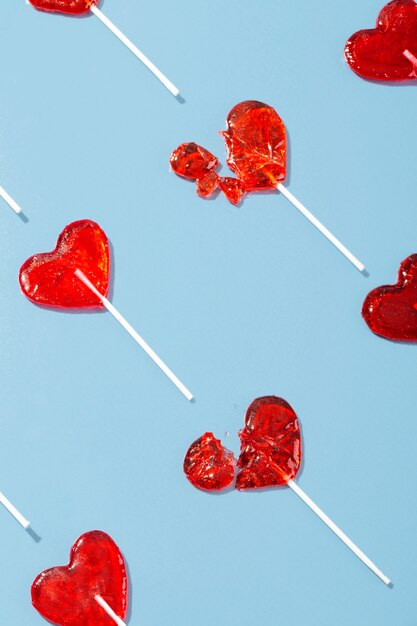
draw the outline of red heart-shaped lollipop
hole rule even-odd
[[[128,598],[128,583],[123,556],[111,537],[100,531],[92,531],[84,534],[76,541],[71,550],[68,566],[55,567],[42,572],[33,582],[31,591],[33,607],[46,619],[60,626],[114,626],[114,622],[100,606],[95,599],[96,594],[101,596],[122,620],[126,617]]]
[[[240,469],[237,477],[236,486],[239,490],[284,485],[297,475],[301,462],[301,439],[300,428],[297,416],[290,405],[283,399],[273,396],[267,396],[256,399],[247,410],[245,418],[245,427],[240,431],[241,449],[238,465]]]
[[[362,30],[352,35],[346,44],[345,49],[346,60],[352,69],[363,78],[384,81],[399,81],[415,79],[417,75],[417,69],[409,59],[404,56],[405,51],[411,52],[415,57],[417,53],[417,3],[413,0],[393,0],[382,9],[377,20],[376,29]]]
[[[400,341],[417,341],[417,254],[412,254],[401,263],[398,274],[398,282],[394,285],[387,285],[376,288],[368,294],[363,304],[362,315],[369,328],[376,334],[388,339]]]
[[[55,250],[48,253],[37,254],[31,257],[22,265],[19,275],[19,279],[22,291],[34,303],[48,306],[70,308],[103,307],[101,301],[75,275],[75,270],[79,268],[104,296],[108,294],[110,265],[109,245],[107,236],[97,223],[90,220],[81,220],[69,224],[59,236]]]
[[[51,12],[56,12],[74,15],[81,14],[88,12],[92,6],[97,4],[99,0],[28,0],[36,9]]]
[[[220,490],[226,488],[233,482],[234,476],[235,462],[233,453],[223,447],[220,440],[216,439],[212,433],[207,432],[193,443],[188,450],[185,457],[183,467],[185,473],[188,479],[195,487],[205,490]]]

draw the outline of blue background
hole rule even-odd
[[[271,625],[291,623],[301,626],[411,626],[417,623],[416,346],[391,343],[372,335],[359,315],[366,292],[378,285],[395,281],[400,260],[417,251],[416,170],[416,84],[393,86],[362,81],[344,63],[343,46],[351,32],[374,25],[381,0],[283,2],[275,0],[148,2],[106,0],[103,9],[181,89],[185,104],[177,102],[94,16],[78,19],[38,13],[22,0],[0,1],[0,182],[22,205],[30,221],[26,224],[0,203],[1,273],[0,324],[1,360],[0,489],[29,517],[42,542],[35,543],[3,508],[0,512],[0,622],[12,626],[37,626],[46,623],[29,604],[31,580],[44,568],[66,563],[70,546],[82,532],[96,528],[110,532],[124,553],[132,576],[130,624],[149,626]],[[231,492],[217,497],[194,490],[182,474],[182,459],[190,443],[210,429],[236,452],[245,409],[257,395],[278,394],[292,403],[303,425],[305,462],[299,483],[393,580],[394,589],[387,588],[287,489],[258,494]],[[369,279],[355,270],[281,195],[252,195],[237,209],[220,196],[211,202],[198,199],[193,186],[169,171],[168,156],[179,143],[192,139],[214,152],[225,164],[224,142],[218,134],[230,109],[243,99],[258,99],[274,106],[285,121],[290,139],[289,187],[368,266]],[[82,217],[99,221],[114,247],[115,277],[113,302],[193,391],[197,402],[189,404],[108,314],[65,314],[35,307],[19,293],[18,268],[33,253],[52,249],[64,225]]]

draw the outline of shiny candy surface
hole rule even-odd
[[[367,295],[362,308],[362,315],[369,328],[376,334],[388,339],[400,341],[417,341],[417,254],[413,254],[401,263],[398,274],[398,282],[394,285],[387,285],[376,288]]]
[[[72,223],[65,227],[58,239],[56,247],[52,252],[36,254],[28,259],[22,266],[19,273],[19,280],[22,291],[31,301],[37,304],[56,307],[71,308],[102,307],[101,301],[76,277],[74,272],[78,267],[105,297],[108,293],[110,265],[109,243],[106,235],[97,223],[90,220],[81,220]]]
[[[95,599],[95,595],[100,595],[121,619],[125,619],[128,602],[128,583],[124,559],[119,549],[111,537],[100,531],[92,531],[84,534],[76,541],[71,550],[69,565],[54,567],[39,574],[32,585],[31,593],[33,606],[44,618],[59,626],[114,626],[114,622],[98,604]]]
[[[88,12],[91,6],[98,4],[98,0],[28,0],[36,9],[51,12],[56,12],[74,15],[79,15]]]
[[[417,67],[402,54],[407,50],[417,58],[417,3],[413,0],[393,0],[382,9],[378,17],[375,29],[361,30],[352,35],[346,44],[345,49],[346,60],[352,69],[363,78],[384,81],[395,81],[414,80],[417,76]]]
[[[241,451],[238,463],[239,472],[237,477],[236,486],[239,490],[285,485],[290,479],[294,479],[300,467],[301,461],[301,439],[300,428],[297,416],[289,404],[283,399],[273,396],[267,396],[256,399],[248,408],[245,418],[245,425],[239,434],[241,442]]]
[[[279,183],[284,181],[286,176],[286,130],[281,118],[271,106],[255,101],[245,101],[235,106],[229,114],[227,120],[227,130],[220,133],[225,139],[228,154],[227,163],[237,177],[221,177],[214,171],[218,164],[218,159],[208,151],[193,142],[182,144],[171,154],[170,163],[174,172],[180,176],[196,181],[198,194],[202,197],[207,197],[219,187],[233,205],[239,204],[246,192],[275,189]]]
[[[221,441],[215,438],[213,433],[207,432],[193,443],[188,450],[185,457],[183,467],[185,473],[188,479],[195,487],[205,490],[220,490],[229,486],[234,481],[235,462],[233,454],[221,445]]]
[[[279,183],[284,181],[286,176],[286,132],[284,124],[275,110],[269,105],[256,101],[244,101],[235,106],[230,112],[227,118],[227,130],[221,133],[225,140],[228,154],[227,163],[240,180],[246,192],[258,190],[275,189]]]

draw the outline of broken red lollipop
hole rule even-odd
[[[291,480],[295,478],[300,467],[302,454],[301,449],[301,437],[300,428],[297,416],[290,405],[284,399],[271,396],[255,399],[247,410],[245,418],[245,427],[240,431],[241,449],[238,465],[239,471],[236,482],[236,488],[240,490],[286,485]]]
[[[235,467],[234,454],[223,447],[220,440],[216,439],[212,433],[206,433],[194,442],[187,451],[184,461],[183,468],[188,479],[195,487],[205,490],[220,490],[229,486],[234,480]]]
[[[44,618],[59,626],[111,626],[115,622],[103,608],[99,598],[104,600],[120,620],[125,620],[128,604],[128,581],[123,556],[116,544],[109,535],[100,531],[91,531],[82,535],[72,546],[69,564],[65,566],[54,567],[39,574],[31,586],[32,605]]]
[[[220,177],[215,170],[218,165],[218,159],[206,149],[193,142],[181,144],[171,155],[170,162],[173,171],[179,176],[196,181],[198,194],[205,198],[209,196],[219,187],[232,204],[238,204],[245,193],[278,189],[359,271],[364,272],[365,266],[284,186],[287,153],[286,134],[284,123],[273,107],[261,102],[251,100],[239,103],[232,109],[227,118],[227,130],[221,133],[225,140],[227,149],[227,163],[237,177]]]
[[[236,480],[236,488],[240,490],[254,489],[285,485],[291,488],[358,558],[386,584],[390,584],[390,580],[347,536],[299,486],[294,480],[300,468],[302,455],[300,425],[296,414],[290,405],[283,399],[275,396],[264,396],[253,401],[247,410],[245,418],[245,425],[239,434],[241,441],[241,449],[237,466],[240,470]],[[212,433],[206,433],[190,446],[184,461],[184,471],[189,481],[198,488],[208,490],[220,490],[232,484],[234,465],[233,454],[224,448],[219,440],[215,439]]]
[[[133,42],[129,40],[125,34],[107,17],[103,13],[98,7],[99,0],[29,0],[30,4],[38,10],[55,13],[61,13],[71,15],[79,15],[84,14],[90,11],[134,54],[175,97],[179,96],[179,90],[150,60]]]
[[[385,285],[374,289],[367,295],[362,308],[362,315],[369,328],[376,334],[385,338],[398,341],[417,341],[417,254],[412,254],[401,263],[398,273],[398,279],[396,285]]]
[[[36,254],[28,259],[22,266],[19,273],[19,280],[22,291],[31,301],[39,305],[70,309],[106,308],[189,401],[193,398],[192,394],[113,305],[107,298],[109,286],[110,264],[109,242],[106,235],[97,223],[90,220],[81,220],[67,225],[60,235],[55,249],[51,252]]]
[[[350,67],[360,76],[367,79],[382,81],[396,81],[415,80],[417,76],[417,3],[413,0],[394,0],[383,7],[378,17],[375,29],[362,30],[355,33],[348,40],[345,47],[345,57]]]

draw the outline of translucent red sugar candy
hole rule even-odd
[[[346,44],[345,49],[346,60],[352,69],[363,78],[384,81],[397,81],[412,80],[417,77],[417,16],[417,3],[413,0],[393,0],[382,9],[378,17],[375,29],[361,30],[352,35]],[[412,56],[416,61],[412,62]]]
[[[221,133],[225,140],[228,154],[227,163],[240,180],[246,192],[261,190],[275,189],[277,185],[285,180],[286,174],[286,132],[284,124],[275,110],[269,105],[256,101],[244,101],[234,107],[230,112],[227,118],[227,130]]]
[[[95,600],[96,595],[102,597],[122,620],[126,617],[128,602],[128,582],[124,560],[120,550],[110,536],[100,531],[92,531],[84,534],[75,542],[70,553],[70,561],[68,565],[45,570],[33,582],[31,592],[33,606],[44,618],[59,626],[114,626],[114,622]]]
[[[236,488],[240,490],[285,485],[297,475],[301,462],[301,437],[298,419],[290,405],[283,399],[273,396],[264,396],[253,401],[246,412],[244,429],[240,431],[241,451],[237,466],[240,470],[237,476]],[[230,485],[234,478],[234,462],[233,453],[224,448],[219,440],[215,439],[212,433],[206,433],[202,437],[193,443],[187,452],[184,463],[184,472],[192,484],[199,488],[209,490],[220,490]]]
[[[234,478],[235,460],[232,452],[223,447],[220,441],[214,437],[213,433],[207,432],[193,443],[188,450],[185,457],[183,467],[185,473],[188,479],[195,487],[205,490],[220,490],[226,488],[233,482]]]
[[[98,4],[98,0],[28,0],[36,9],[51,12],[57,12],[75,15],[88,12],[92,6]]]
[[[48,306],[68,308],[103,307],[102,302],[91,290],[80,281],[75,274],[76,269],[81,270],[105,297],[108,292],[109,284],[110,262],[109,243],[106,235],[97,223],[90,220],[81,220],[72,223],[65,227],[58,239],[56,247],[52,252],[36,254],[28,259],[22,266],[19,273],[19,280],[22,291],[30,300],[37,304]]]
[[[285,485],[297,475],[301,462],[301,441],[300,428],[297,416],[289,404],[283,399],[273,396],[266,396],[257,399],[249,406],[245,418],[245,427],[240,431],[241,449],[238,465],[239,471],[236,483],[237,489],[250,489],[273,486]]]
[[[412,254],[401,263],[398,274],[398,282],[394,285],[387,285],[376,288],[367,295],[362,308],[362,315],[369,328],[376,334],[388,339],[400,341],[417,341],[417,254]]]
[[[210,196],[219,186],[228,198],[233,204],[237,204],[240,200],[243,194],[243,189],[240,182],[236,179],[228,177],[224,178],[219,176],[215,171],[218,165],[218,159],[204,148],[193,142],[189,142],[180,145],[172,154],[170,158],[170,163],[173,170],[176,174],[180,176],[196,182],[198,196],[199,195],[204,198]]]
[[[197,194],[206,198],[219,186],[232,204],[238,204],[246,192],[274,189],[286,178],[286,131],[282,120],[271,106],[257,101],[245,101],[235,106],[227,117],[227,130],[221,133],[225,140],[228,154],[227,163],[238,178],[218,176],[214,170],[218,165],[218,159],[205,149],[192,142],[180,145],[171,155],[170,162],[173,170],[176,174],[197,181]]]

